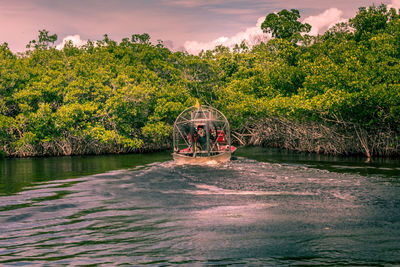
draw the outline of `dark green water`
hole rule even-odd
[[[175,166],[168,153],[133,155],[22,159],[0,159],[0,265],[38,266],[81,265],[145,265],[156,266],[175,265],[202,266],[206,265],[269,266],[307,265],[350,266],[400,266],[400,160],[383,160],[366,162],[361,158],[343,158],[301,154],[269,149],[247,148],[238,150],[237,159],[226,164],[215,166]]]

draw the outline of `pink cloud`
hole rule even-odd
[[[215,9],[210,9],[210,11],[221,14],[238,15],[254,14],[255,10],[251,9],[244,9],[226,8],[213,8]]]
[[[393,0],[390,2],[392,3],[387,6],[395,8],[397,9],[400,9],[400,0]]]
[[[343,11],[340,10],[336,8],[331,8],[318,15],[314,16],[310,16],[303,20],[303,23],[307,23],[311,25],[313,27],[312,28],[309,34],[311,35],[315,35],[320,34],[327,30],[329,28],[340,22],[343,22],[347,20],[342,17]]]
[[[211,1],[213,0],[163,0],[163,3],[166,5],[180,6],[181,7],[190,8],[208,5],[209,4],[213,4],[222,2],[224,1],[217,0]]]
[[[74,46],[79,47],[80,47],[86,44],[88,42],[85,40],[81,40],[81,39],[80,35],[76,34],[77,35],[70,35],[64,38],[63,38],[62,42],[57,45],[56,47],[57,49],[61,49],[65,46],[66,42],[67,44],[70,40]]]
[[[184,47],[189,53],[193,54],[197,54],[204,50],[213,50],[216,46],[221,45],[228,47],[232,49],[236,44],[240,44],[243,40],[247,46],[253,46],[260,43],[269,40],[270,36],[264,33],[261,29],[261,25],[265,18],[266,17],[260,17],[257,22],[256,26],[247,28],[246,30],[239,32],[234,35],[230,37],[220,37],[209,42],[205,42],[189,41],[185,42]]]

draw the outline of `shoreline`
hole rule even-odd
[[[274,140],[269,138],[272,136],[264,136],[264,138],[254,135],[243,145],[239,140],[233,140],[233,144],[237,145],[238,149],[256,147],[268,149],[275,149],[297,153],[302,153],[310,155],[337,156],[347,158],[356,157],[365,158],[367,161],[377,159],[400,159],[400,152],[383,155],[371,155],[369,158],[365,153],[365,151],[360,151],[357,153],[325,153],[323,150],[324,145],[320,143],[314,147],[307,147],[307,150],[300,146],[296,147],[292,146],[293,139],[287,138],[276,139]],[[29,155],[24,156],[0,154],[0,159],[34,158],[66,157],[93,156],[116,155],[141,154],[145,154],[161,152],[172,151],[172,145],[168,146],[162,146],[150,145],[146,148],[140,148],[127,151],[114,152],[110,151],[102,151],[98,153],[82,153],[60,154],[36,154],[32,153]],[[326,143],[331,145],[331,142]],[[303,143],[306,143],[303,139]],[[259,132],[261,132],[259,128]]]

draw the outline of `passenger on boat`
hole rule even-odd
[[[197,131],[197,136],[196,140],[201,150],[205,150],[206,149],[207,139],[205,130],[203,125],[199,125]]]

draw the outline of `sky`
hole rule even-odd
[[[220,44],[231,47],[245,39],[249,45],[268,38],[259,27],[269,13],[277,12],[283,9],[299,9],[302,21],[312,25],[312,34],[323,33],[328,27],[352,17],[356,14],[359,7],[383,3],[396,8],[400,8],[400,0],[383,0],[376,2],[369,0],[256,0],[241,1],[237,0],[67,0],[0,0],[0,44],[6,41],[13,52],[23,52],[29,41],[37,38],[39,30],[46,29],[52,34],[58,34],[57,46],[62,47],[63,41],[71,40],[77,45],[82,45],[88,40],[94,41],[103,39],[103,34],[108,34],[111,39],[118,41],[133,34],[149,33],[154,43],[161,39],[166,46],[174,50],[185,50],[195,55],[203,49],[211,49]]]

